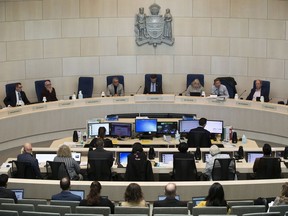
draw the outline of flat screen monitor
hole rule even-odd
[[[207,122],[205,128],[207,130],[211,133],[214,134],[222,134],[223,130],[223,121],[219,120],[207,120]]]
[[[131,124],[129,123],[122,123],[114,122],[110,124],[110,128],[111,128],[110,134],[111,136],[122,137],[131,137]]]
[[[14,192],[17,199],[18,200],[24,199],[24,189],[12,189],[10,190]]]
[[[205,200],[205,197],[192,197],[192,199],[193,207],[197,206],[200,202]]]
[[[247,161],[246,159],[247,163],[254,163],[256,158],[259,158],[263,156],[263,153],[257,152],[258,153],[254,152],[247,152]]]
[[[173,153],[162,153],[161,156],[161,162],[165,164],[172,164],[173,162]]]
[[[161,201],[166,199],[166,196],[164,195],[159,195],[158,197],[158,201]],[[176,195],[175,198],[175,199],[180,200],[180,195]]]
[[[199,121],[197,120],[179,120],[179,132],[182,133],[189,133],[190,130],[198,127],[199,125]]]
[[[46,161],[53,161],[54,159],[57,155],[56,153],[36,153],[35,156],[38,161],[38,163],[46,163]]]
[[[157,133],[160,134],[175,134],[177,130],[177,122],[162,121],[158,121],[157,124]]]
[[[118,157],[118,163],[122,165],[124,167],[126,167],[128,162],[128,156],[132,153],[130,152],[119,152]]]
[[[152,132],[156,133],[157,131],[157,119],[135,119],[135,132],[138,133],[152,133]]]
[[[75,195],[80,196],[82,200],[85,198],[85,191],[83,190],[70,190],[71,193]]]
[[[88,122],[87,125],[87,132],[88,138],[90,138],[98,136],[98,129],[101,127],[105,127],[106,131],[106,134],[104,135],[109,135],[109,123],[100,123]]]

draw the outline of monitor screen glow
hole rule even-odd
[[[155,132],[156,134],[157,130],[157,119],[135,119],[135,132],[138,133],[148,133]]]
[[[53,161],[54,159],[57,155],[56,153],[36,153],[35,156],[38,161],[38,163],[46,163],[46,161]]]
[[[180,120],[179,123],[179,129],[180,133],[189,133],[191,129],[197,128],[199,125],[199,121],[197,120]]]
[[[113,124],[112,122],[110,126],[111,128],[111,136],[126,137],[131,137],[131,124],[129,123],[119,123],[113,122]]]
[[[223,121],[211,120],[207,120],[207,122],[205,128],[207,130],[211,133],[216,134],[222,134],[223,130]]]
[[[256,158],[259,158],[263,156],[263,153],[258,152],[260,153],[253,153],[249,152],[251,153],[248,152],[247,155],[247,162],[250,163],[254,163]]]
[[[128,161],[128,156],[132,153],[130,152],[120,152],[119,155],[119,164],[124,165],[124,166],[127,165]]]
[[[83,190],[71,190],[69,191],[73,194],[81,197],[81,199],[84,199],[85,191]]]
[[[20,200],[24,198],[24,189],[12,189],[10,190],[14,192],[17,199],[18,200]]]
[[[175,134],[177,130],[177,122],[167,122],[159,121],[161,122],[157,122],[157,133],[160,134]]]
[[[94,137],[98,136],[98,129],[101,127],[105,127],[106,129],[106,134],[104,135],[109,135],[109,123],[88,123],[87,126],[87,130],[88,138]]]
[[[172,164],[173,162],[173,153],[163,153],[161,156],[162,162],[165,164]]]

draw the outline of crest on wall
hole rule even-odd
[[[147,43],[154,46],[155,48],[159,44],[164,43],[171,46],[174,44],[174,40],[172,33],[172,16],[170,12],[170,9],[166,9],[166,12],[164,16],[160,15],[159,14],[160,9],[161,7],[157,4],[153,3],[149,8],[151,15],[146,16],[144,12],[144,8],[143,7],[139,8],[139,12],[136,16],[136,22],[135,26],[136,40],[137,45],[139,46],[143,45]]]

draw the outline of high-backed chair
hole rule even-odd
[[[171,214],[175,215],[182,214],[180,215],[184,214],[188,214],[188,208],[186,207],[154,207],[153,210],[153,215],[158,214]]]
[[[269,99],[270,91],[270,81],[262,80],[261,79],[262,84],[261,89],[264,89],[265,93],[266,91],[268,95],[268,98],[265,98],[264,96],[264,101],[267,102],[269,102],[270,98]],[[253,89],[256,89],[256,80],[254,80],[253,83]]]
[[[231,158],[216,158],[214,161],[214,163],[212,171],[212,177],[213,181],[226,180],[233,180],[235,179],[236,171],[236,166],[235,159]]]
[[[111,169],[110,164],[111,163],[109,159],[103,158],[99,158],[95,159],[89,159],[88,162],[87,167],[87,171],[88,179],[93,181],[95,180],[100,181],[98,180],[106,181],[110,181],[112,177]]]
[[[93,88],[94,78],[92,77],[79,77],[78,84],[78,90],[77,95],[81,89],[83,96],[83,98],[91,98],[93,93]]]
[[[101,214],[87,214],[73,213],[66,213],[65,216],[104,216]],[[111,214],[111,216],[115,215],[113,214]]]
[[[118,78],[119,82],[119,83],[123,85],[123,89],[125,87],[124,84],[124,76],[122,75],[114,75],[110,76],[107,76],[106,78],[107,86],[111,84],[113,80],[114,77]]]
[[[60,162],[48,161],[46,163],[46,170],[48,179],[59,180],[63,178],[64,177],[69,177],[69,174],[67,170],[66,166],[64,162]]]
[[[259,213],[253,213],[243,214],[243,216],[281,216],[283,215],[279,213],[281,212],[263,212]],[[284,214],[285,216],[285,213]]]
[[[186,88],[188,88],[188,87],[192,82],[193,81],[196,79],[197,79],[199,80],[201,85],[204,87],[204,74],[187,74]]]
[[[226,206],[220,207],[213,207],[207,206],[209,207],[194,207],[192,210],[192,214],[193,216],[206,215],[222,215],[227,214],[227,208]]]
[[[197,173],[197,169],[196,167],[194,158],[174,158],[173,163],[173,174],[172,178],[177,181],[185,181],[198,180]]]
[[[24,211],[22,215],[23,216],[61,216],[60,213],[44,212],[36,212],[28,211]]]
[[[76,213],[85,214],[102,214],[104,216],[110,216],[108,215],[112,212],[111,211],[109,207],[98,207],[82,206],[77,206],[76,209]]]
[[[12,176],[16,178],[22,178],[31,179],[35,179],[36,177],[36,173],[35,173],[33,168],[30,162],[20,162],[15,160],[13,161],[12,162]]]
[[[229,94],[229,98],[234,98],[234,97],[237,92],[236,87],[237,83],[233,77],[218,77],[219,80],[220,78],[221,84],[225,85],[227,89]]]
[[[147,88],[151,88],[150,87],[149,85],[150,81],[151,83],[150,78],[152,74],[145,74],[145,83],[144,90]],[[158,82],[160,86],[161,84],[161,91],[162,89],[162,74],[156,74],[157,80],[157,84]],[[144,93],[149,93],[150,91],[150,89],[148,90],[149,91]],[[163,93],[162,91],[161,95]]]
[[[266,208],[265,205],[249,205],[247,206],[232,206],[231,209],[231,214],[236,214],[234,215],[242,216],[244,214],[251,213],[255,213],[266,212]]]
[[[43,99],[41,95],[42,92],[45,86],[45,81],[47,80],[39,80],[34,82],[35,84],[35,89],[37,97],[38,102],[42,102],[42,98]]]
[[[43,199],[21,199],[16,202],[19,204],[33,204],[35,209],[36,210],[37,210],[37,206],[40,204],[43,205],[47,205],[47,200]]]
[[[1,215],[6,216],[19,216],[18,211],[8,210],[0,210],[0,215],[3,216]]]
[[[281,159],[279,158],[275,158],[263,157],[261,158],[260,158],[257,170],[255,174],[255,178],[258,179],[272,179],[281,178]]]
[[[234,201],[227,201],[227,204],[229,207],[236,206],[250,205],[254,205],[254,201],[252,200],[236,200]]]
[[[8,83],[10,84],[6,84],[5,87],[6,95],[10,94],[11,92],[15,91],[16,83]]]
[[[65,216],[65,213],[71,213],[71,207],[69,206],[64,206],[48,205],[38,205],[37,210],[37,211],[42,212],[59,213],[60,213],[61,216]]]
[[[50,203],[50,205],[56,205],[65,206],[69,206],[71,207],[71,211],[72,213],[76,213],[76,206],[79,206],[80,201],[74,201],[58,200],[51,200]]]
[[[148,207],[127,207],[119,206],[115,206],[115,214],[130,214],[128,215],[132,214],[136,214],[139,215],[137,214],[145,215],[149,216],[150,208]]]
[[[280,213],[280,216],[285,216],[285,213],[288,212],[288,205],[280,205],[278,206],[273,206],[269,207],[269,213],[278,212]]]
[[[14,199],[10,198],[0,198],[0,205],[3,203],[14,203]]]
[[[18,211],[19,216],[22,216],[22,212],[25,211],[34,211],[35,209],[34,210],[34,205],[30,204],[16,204],[6,203],[2,203],[1,205],[1,209],[3,210],[7,210]]]

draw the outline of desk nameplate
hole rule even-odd
[[[98,99],[93,99],[95,100],[88,100],[84,102],[88,105],[99,104],[100,104],[102,100]]]
[[[129,102],[129,99],[127,98],[115,98],[114,100],[113,98],[113,103],[118,103]]]
[[[263,104],[262,107],[263,109],[272,110],[277,110],[277,107],[273,105],[265,104]]]
[[[238,101],[237,100],[236,105],[242,106],[251,107],[251,103],[243,101]]]
[[[47,109],[47,105],[45,104],[46,105],[41,105],[33,106],[32,110],[33,109],[35,111],[39,110],[43,110]]]
[[[182,102],[188,103],[186,102],[193,103],[197,103],[197,99],[193,98],[182,98],[181,101]]]
[[[207,100],[210,102],[208,103],[212,103],[222,105],[226,104],[226,100],[212,99]]]
[[[22,108],[12,108],[10,109],[9,107],[8,114],[9,115],[18,114],[22,112]]]
[[[59,102],[59,107],[64,107],[73,106],[74,104],[74,102],[70,101],[67,101],[63,102]]]

